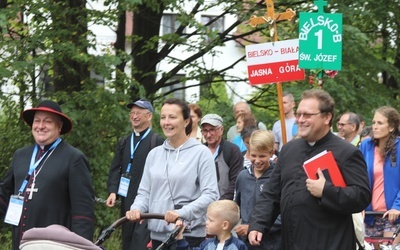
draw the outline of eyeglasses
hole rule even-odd
[[[131,116],[138,116],[139,117],[145,114],[149,114],[151,112],[138,112],[130,111],[129,114]]]
[[[216,131],[220,129],[220,127],[216,128],[212,128],[208,130],[204,130],[202,129],[201,131],[203,135],[207,135],[207,133],[214,134]]]
[[[305,119],[310,119],[311,117],[322,113],[323,112],[319,112],[317,113],[295,113],[295,117],[298,119],[300,119],[302,117]]]
[[[352,123],[339,123],[338,121],[337,126],[338,127],[342,127],[346,125],[350,124]]]

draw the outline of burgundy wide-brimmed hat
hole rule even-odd
[[[73,125],[71,120],[69,117],[62,113],[61,107],[55,102],[50,100],[45,100],[41,102],[34,108],[28,109],[23,111],[22,113],[22,117],[27,124],[31,127],[32,127],[34,116],[36,111],[41,111],[48,112],[56,114],[60,117],[63,122],[63,123],[60,134],[65,134],[71,131]]]

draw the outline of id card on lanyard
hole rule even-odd
[[[9,203],[4,222],[18,227],[21,217],[23,208],[24,198],[22,195],[28,183],[29,179],[33,172],[39,165],[42,160],[46,157],[47,153],[51,151],[61,142],[61,138],[58,138],[57,140],[41,158],[35,162],[35,158],[38,150],[38,146],[36,145],[32,154],[30,166],[27,175],[23,181],[19,190],[18,195],[11,195]]]
[[[18,227],[22,213],[23,205],[23,196],[13,195],[10,198],[10,199],[7,211],[4,222]]]
[[[134,154],[139,145],[141,141],[145,139],[145,138],[150,132],[150,128],[148,128],[148,130],[146,132],[137,143],[135,147],[134,144],[134,133],[132,133],[131,138],[131,146],[130,144],[131,154],[130,161],[127,166],[126,173],[125,173],[121,176],[118,191],[118,195],[122,196],[123,197],[127,197],[127,194],[129,189],[131,178],[130,174],[129,173],[132,166],[132,162],[134,157]]]

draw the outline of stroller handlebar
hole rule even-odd
[[[150,213],[142,213],[141,215],[141,219],[164,219],[164,214]],[[124,223],[129,221],[126,217],[125,215],[124,217],[122,217],[113,223],[110,227],[118,228],[116,227],[118,227]]]
[[[116,229],[117,228],[123,224],[129,221],[126,217],[127,216],[124,216],[117,220],[113,223],[107,228],[102,231],[101,235],[100,235],[95,243],[95,245],[99,246],[106,240],[110,237],[110,236]],[[164,214],[150,213],[142,213],[141,215],[141,219],[164,219]]]
[[[177,227],[170,233],[169,233],[162,243],[158,248],[157,246],[156,250],[160,250],[164,249],[164,247],[168,246],[173,239],[178,235],[183,226],[184,225],[181,225]]]

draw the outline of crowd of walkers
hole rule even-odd
[[[184,100],[173,98],[165,100],[161,106],[159,121],[163,135],[159,135],[151,129],[155,110],[147,99],[139,99],[127,104],[132,131],[118,142],[109,170],[107,186],[108,191],[107,206],[114,207],[117,200],[121,200],[120,213],[130,221],[122,226],[122,250],[155,249],[160,246],[167,235],[178,226],[182,228],[176,239],[169,242],[165,249],[275,249],[362,249],[366,247],[363,237],[391,237],[400,222],[400,153],[399,144],[400,114],[395,108],[384,106],[376,109],[370,126],[366,126],[361,115],[349,111],[335,117],[335,101],[325,90],[313,89],[303,92],[297,106],[293,94],[283,93],[285,130],[282,131],[281,120],[277,121],[270,130],[252,114],[250,106],[245,102],[235,104],[233,112],[237,123],[229,128],[224,139],[225,124],[222,116],[212,113],[203,115],[201,107],[197,104],[187,104]],[[61,225],[92,242],[94,231],[94,194],[88,159],[81,151],[66,143],[60,136],[72,130],[72,122],[56,102],[46,100],[35,107],[24,111],[21,116],[31,128],[35,144],[16,150],[9,169],[0,182],[0,216],[7,223],[12,225],[13,249],[17,250],[25,232],[34,227],[46,227],[53,224]],[[332,152],[346,186],[335,186],[321,165],[314,177],[307,176],[303,168],[304,162],[326,151]],[[160,213],[165,215],[164,220],[142,221],[142,213]],[[332,131],[335,123],[338,132]]]

